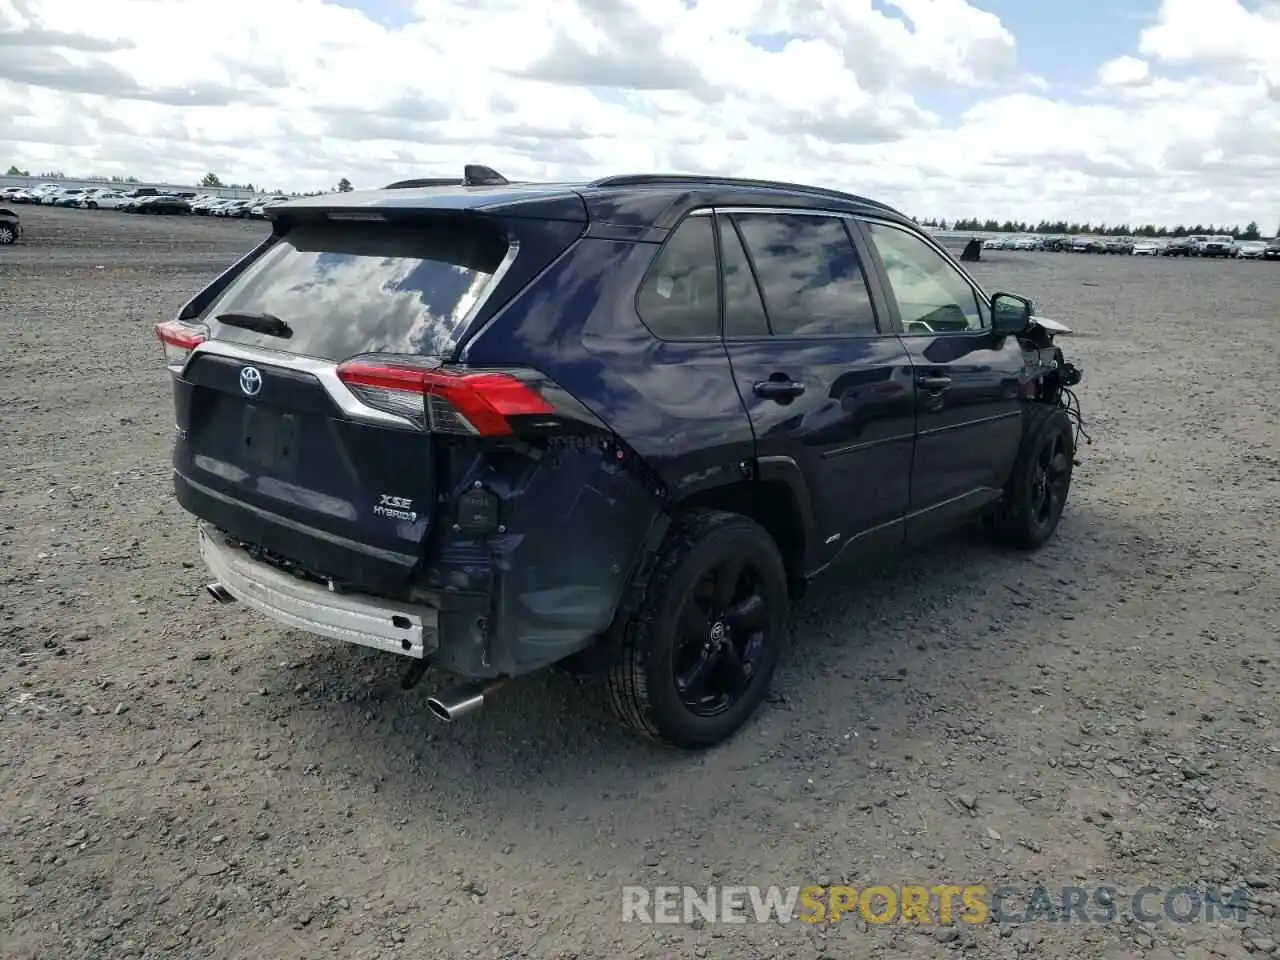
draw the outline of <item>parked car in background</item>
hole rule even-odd
[[[107,190],[97,194],[85,200],[84,205],[89,209],[104,209],[119,210],[132,203],[132,199],[120,192]]]
[[[1106,242],[1102,238],[1077,236],[1072,239],[1070,247],[1070,252],[1083,253],[1093,253],[1100,254],[1106,252]]]
[[[1111,238],[1104,241],[1104,252],[1108,254],[1117,255],[1128,255],[1133,252],[1134,240],[1127,238]]]
[[[248,216],[251,206],[254,201],[246,199],[234,199],[213,211],[214,216],[236,218],[243,218]]]
[[[1280,236],[1267,242],[1262,255],[1263,259],[1270,260],[1280,260]]]
[[[1191,236],[1186,237],[1175,238],[1167,244],[1163,251],[1163,255],[1173,257],[1187,257],[1193,255],[1193,251],[1196,243],[1200,240],[1206,238]]]
[[[1041,249],[1042,245],[1039,238],[1027,236],[1016,238],[1012,243],[1012,249],[1017,250],[1029,251]]]
[[[8,208],[0,208],[0,245],[9,245],[15,243],[22,235],[22,226],[18,214]]]
[[[133,212],[148,214],[190,214],[190,203],[185,199],[175,195],[158,194],[153,196],[138,198],[133,205]]]
[[[97,197],[105,193],[112,192],[106,188],[95,187],[84,189],[80,195],[75,198],[75,202],[68,205],[84,208],[90,208],[90,204],[94,202]]]
[[[1161,251],[1161,247],[1159,243],[1153,240],[1145,240],[1140,240],[1134,241],[1131,253],[1136,256],[1150,256],[1154,257],[1159,255]]]
[[[225,199],[214,196],[197,197],[190,205],[193,214],[207,216],[212,208],[226,202]]]
[[[45,183],[33,187],[27,188],[24,193],[25,199],[20,202],[36,204],[43,203],[47,195],[60,189],[58,184],[52,183]]]
[[[1193,255],[1201,257],[1208,257],[1215,258],[1228,257],[1232,255],[1234,241],[1232,237],[1225,235],[1215,235],[1217,236],[1204,237],[1197,240],[1193,250]]]
[[[1262,259],[1267,246],[1267,242],[1259,240],[1255,241],[1242,240],[1235,243],[1232,254],[1236,259]]]
[[[224,199],[215,195],[205,194],[201,194],[190,200],[191,213],[201,215],[207,215],[208,210],[211,205],[225,202]]]
[[[258,219],[265,219],[269,210],[273,207],[288,201],[291,198],[284,196],[274,196],[266,199],[251,206],[249,213],[251,217]]]
[[[79,188],[65,188],[57,193],[53,200],[53,205],[67,207],[79,207],[87,195],[86,190]]]

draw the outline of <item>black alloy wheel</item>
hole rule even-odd
[[[760,589],[762,575],[746,557],[730,557],[709,571],[695,583],[686,598],[677,623],[680,634],[673,651],[674,680],[682,702],[696,717],[713,717],[731,708],[747,689],[758,668],[768,625],[765,600]]]
[[[1029,403],[1023,407],[1023,437],[1014,466],[1006,483],[1001,499],[984,514],[983,520],[999,541],[1019,549],[1037,549],[1052,538],[1059,524],[1068,498],[1074,463],[1074,434],[1072,422],[1061,405]]]
[[[1064,508],[1069,488],[1070,459],[1065,448],[1066,444],[1063,435],[1050,435],[1038,448],[1030,474],[1030,504],[1032,521],[1038,528],[1055,525]]]
[[[785,637],[789,602],[786,566],[771,534],[747,516],[698,507],[674,520],[637,608],[620,623],[607,684],[613,711],[625,724],[648,737],[686,749],[703,749],[728,739],[749,719],[765,698]]]

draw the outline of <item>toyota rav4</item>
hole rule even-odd
[[[462,179],[406,181],[378,190],[299,199],[270,208],[271,234],[156,329],[172,376],[177,430],[172,472],[178,502],[200,520],[198,538],[216,600],[237,600],[283,625],[408,657],[407,687],[432,663],[460,680],[427,702],[446,721],[473,710],[506,680],[554,664],[599,675],[620,718],[640,732],[685,748],[707,747],[733,734],[763,701],[781,651],[789,604],[814,576],[837,563],[921,542],[976,516],[1003,542],[1031,550],[1047,542],[1059,524],[1075,464],[1080,373],[1053,342],[1064,326],[1036,317],[1028,299],[986,291],[916,223],[882,203],[832,190],[766,181],[665,175],[616,176],[573,185],[509,182],[490,168],[470,165]]]

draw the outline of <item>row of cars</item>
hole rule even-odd
[[[268,208],[290,198],[282,196],[263,196],[233,199],[192,192],[167,193],[151,187],[141,187],[126,191],[105,187],[66,187],[50,183],[28,188],[0,188],[0,201],[99,210],[114,210],[133,213],[194,215],[240,218],[263,218]]]
[[[1170,256],[1247,259],[1280,259],[1280,238],[1269,240],[1238,240],[1228,235],[1211,236],[1193,235],[1165,241],[1145,238],[1068,236],[1062,237],[1021,236],[986,238],[982,248],[990,250],[1043,250],[1064,252],[1146,256]]]

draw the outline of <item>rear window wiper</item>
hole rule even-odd
[[[284,320],[270,313],[229,312],[218,315],[214,318],[222,323],[277,337],[288,338],[292,336],[292,329]]]

